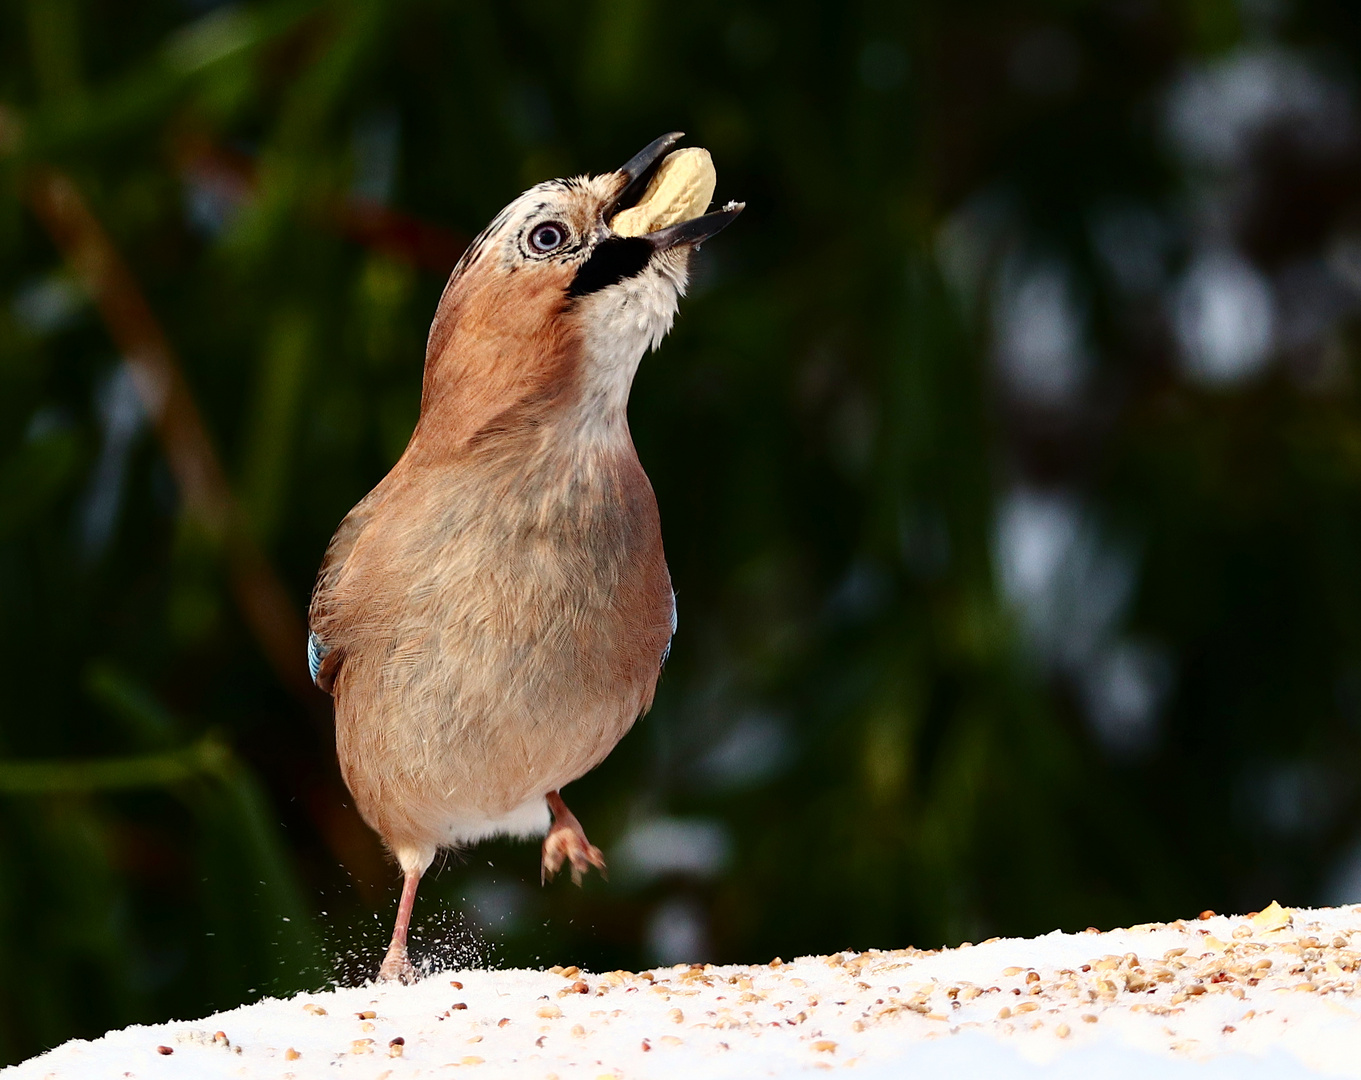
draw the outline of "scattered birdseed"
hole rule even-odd
[[[1115,1054],[1117,1047],[1198,1059],[1224,1052],[1296,1054],[1316,1071],[1354,1076],[1361,1056],[1361,907],[1303,912],[1271,904],[1249,917],[1210,916],[1094,934],[1054,934],[1037,940],[990,940],[964,950],[852,950],[755,966],[676,965],[647,972],[517,971],[452,971],[439,976],[466,999],[451,1006],[437,1005],[440,983],[432,977],[411,987],[380,984],[253,1006],[207,1019],[195,1030],[180,1024],[109,1035],[75,1056],[59,1047],[33,1076],[71,1078],[129,1071],[88,1067],[106,1044],[145,1050],[149,1035],[173,1047],[185,1075],[217,1075],[206,1058],[201,1066],[193,1054],[243,1053],[242,1074],[279,1075],[265,1061],[298,1061],[298,1007],[311,1016],[352,1015],[360,1031],[342,1025],[332,1042],[319,1044],[331,1027],[306,1024],[309,1067],[379,1080],[384,1046],[395,1070],[488,1065],[486,1075],[639,1076],[639,1054],[670,1069],[704,1075],[707,1056],[723,1052],[734,1075],[761,1075],[844,1063],[885,1064],[912,1076],[911,1056],[922,1041],[966,1032],[999,1040],[999,1047],[1043,1039],[1028,1055],[1065,1054],[1076,1043],[1087,1053]],[[432,1046],[476,1045],[481,1056],[421,1062]],[[227,1037],[227,1030],[255,1032],[245,1053]],[[390,1024],[405,1032],[405,1039],[377,1032]],[[620,1008],[600,1008],[612,992]],[[686,1037],[657,1033],[684,1026]]]

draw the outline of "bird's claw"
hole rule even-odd
[[[409,958],[405,948],[398,949],[394,947],[389,949],[381,966],[376,981],[383,983],[397,982],[403,985],[409,985],[415,982],[418,977],[417,973]]]
[[[605,877],[606,864],[601,850],[589,842],[579,825],[574,820],[571,825],[555,821],[543,843],[541,881],[545,883],[553,879],[566,860],[570,864],[572,879],[575,884],[580,885],[584,874],[594,865]]]

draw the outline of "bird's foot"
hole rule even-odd
[[[593,866],[605,874],[606,864],[601,850],[589,842],[580,823],[554,792],[549,801],[554,814],[554,821],[543,843],[541,880],[545,883],[554,877],[566,861],[570,864],[573,882],[580,886],[584,874]]]
[[[409,985],[417,980],[417,973],[408,956],[405,946],[398,946],[394,943],[389,949],[381,966],[376,980],[383,983],[394,982]]]

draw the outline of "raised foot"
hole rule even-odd
[[[418,976],[416,970],[410,961],[405,948],[398,948],[394,946],[389,949],[381,966],[377,978],[377,982],[397,982],[405,985],[409,985],[417,980]]]
[[[606,864],[601,850],[589,842],[579,822],[562,801],[558,793],[552,792],[547,799],[554,816],[554,821],[543,843],[541,880],[545,882],[552,879],[566,862],[570,864],[573,883],[580,885],[584,874],[593,866],[605,874]]]

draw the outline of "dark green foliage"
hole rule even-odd
[[[8,0],[0,9],[0,847],[0,1063],[62,1040],[372,973],[393,911],[395,880],[343,802],[321,703],[290,694],[243,605],[233,537],[185,504],[163,442],[145,421],[110,328],[34,206],[43,168],[68,174],[112,239],[174,350],[241,508],[237,527],[260,546],[300,611],[331,530],[400,454],[417,413],[425,331],[459,244],[533,181],[615,166],[660,132],[680,128],[715,155],[720,197],[749,203],[738,224],[704,248],[674,334],[638,375],[631,412],[635,441],[659,495],[681,626],[652,714],[567,798],[616,871],[611,880],[539,888],[533,847],[496,843],[456,858],[422,887],[414,945],[447,961],[638,966],[656,959],[754,960],[848,947],[921,945],[1288,903],[1355,899],[1361,828],[1361,429],[1356,372],[1361,271],[1361,20],[1343,0],[855,5],[812,1],[519,3]],[[649,871],[636,838],[676,819],[690,828],[692,864]],[[1244,84],[1268,104],[1228,143]],[[1195,337],[1224,296],[1239,301],[1199,355]],[[1269,341],[1250,337],[1273,303]]]

